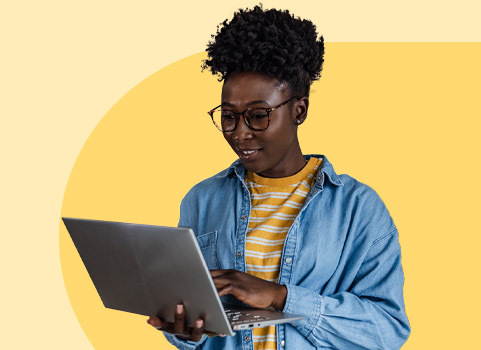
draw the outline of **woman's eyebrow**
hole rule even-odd
[[[254,105],[260,103],[266,104],[266,105],[270,106],[270,105],[267,101],[263,100],[253,100],[255,101],[251,101],[247,103],[246,102],[246,106],[249,106]],[[221,106],[224,106],[235,107],[235,105],[229,102],[222,102]]]
[[[248,106],[260,103],[266,104],[266,105],[270,106],[270,105],[267,101],[263,100],[256,100],[254,101],[248,102],[246,105]]]

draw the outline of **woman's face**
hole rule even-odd
[[[270,121],[267,129],[262,131],[251,130],[245,123],[244,118],[240,118],[234,132],[224,132],[224,137],[241,160],[246,169],[262,176],[275,178],[289,176],[298,172],[306,163],[299,145],[297,135],[297,119],[302,123],[306,117],[308,102],[307,97],[299,100],[295,99],[291,102],[271,112],[269,117]],[[259,107],[264,108],[275,107],[292,97],[289,93],[289,89],[284,84],[280,84],[277,79],[256,72],[240,72],[232,74],[225,82],[222,91],[222,109],[237,112],[242,112],[248,108]]]

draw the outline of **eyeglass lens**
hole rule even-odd
[[[267,128],[269,123],[269,114],[266,109],[259,108],[261,109],[253,109],[247,110],[244,114],[246,123],[251,129],[256,130],[263,130]],[[240,116],[230,111],[218,110],[213,112],[212,116],[215,124],[225,132],[232,131],[236,128]]]

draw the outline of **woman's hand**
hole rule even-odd
[[[195,342],[200,341],[204,332],[204,321],[199,318],[194,323],[194,327],[186,327],[185,322],[185,313],[184,308],[182,304],[177,304],[174,319],[174,323],[166,322],[155,316],[150,317],[146,322],[158,329],[172,334],[184,340],[191,340]]]
[[[230,294],[240,301],[252,307],[262,308],[273,307],[279,310],[283,310],[287,294],[287,288],[283,285],[267,281],[240,271],[234,270],[210,270],[215,285],[220,296]]]

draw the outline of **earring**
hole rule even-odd
[[[302,123],[301,122],[298,118],[296,121],[297,126],[298,125]]]

